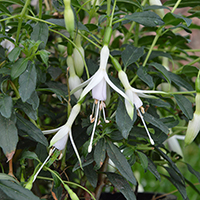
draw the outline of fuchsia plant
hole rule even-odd
[[[50,1],[13,0],[8,2],[2,0],[0,10],[1,14],[0,25],[1,30],[0,39],[0,110],[1,138],[0,142],[1,152],[0,194],[5,199],[23,200],[54,199],[94,199],[98,200],[103,198],[102,192],[121,193],[128,200],[139,200],[140,188],[167,196],[172,192],[180,199],[197,199],[200,194],[196,178],[200,181],[199,163],[191,153],[197,156],[199,151],[200,109],[199,59],[198,55],[199,49],[192,49],[189,45],[192,32],[199,27],[190,19],[195,17],[199,18],[198,11],[199,1],[174,0],[166,1],[163,6],[161,0],[139,0],[135,1],[119,0],[105,0],[83,1],[78,0]],[[186,16],[176,13],[177,9],[184,7],[190,15]],[[183,142],[176,139],[185,140],[186,148]],[[168,85],[167,90],[163,85]],[[174,186],[178,189],[174,192]]]

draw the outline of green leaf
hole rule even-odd
[[[127,160],[121,152],[112,142],[108,141],[107,142],[107,146],[106,144],[107,149],[107,153],[109,157],[115,165],[116,167],[124,178],[125,178],[133,184],[136,185],[137,183],[137,182],[133,174],[131,167],[128,162]]]
[[[200,5],[199,4],[199,0],[189,0],[191,1],[186,0],[182,0],[182,2],[181,0],[178,6],[178,8],[185,7],[192,7]],[[177,2],[177,0],[168,0],[163,4],[170,7],[173,7]]]
[[[94,154],[94,159],[98,168],[100,168],[102,165],[105,159],[105,154],[106,156],[105,152],[106,154],[106,148],[105,141],[102,137],[102,139],[100,139],[95,147]]]
[[[140,79],[144,82],[152,89],[154,86],[154,84],[152,76],[150,76],[147,72],[147,68],[145,67],[141,67],[143,66],[139,67],[138,71],[137,69],[137,74]]]
[[[169,103],[162,100],[162,99],[157,98],[155,99],[145,99],[152,105],[158,107],[165,107],[163,108],[167,107],[170,107],[170,104]]]
[[[31,122],[25,119],[20,115],[17,115],[17,125],[18,129],[19,129],[23,131],[29,135],[29,137],[30,137],[37,142],[38,142],[46,146],[48,146],[48,143],[46,138],[43,134],[41,130],[38,128]]]
[[[187,163],[186,164],[188,169],[192,174],[196,176],[199,182],[200,182],[200,172],[197,171],[192,168],[192,166]]]
[[[147,156],[143,153],[139,151],[137,151],[137,153],[139,157],[141,164],[144,170],[146,171],[147,167],[148,167],[148,160]]]
[[[38,22],[33,28],[33,32],[31,34],[31,39],[35,41],[35,42],[39,41],[43,41],[42,42],[39,47],[39,49],[44,49],[46,45],[48,38],[49,31],[48,26],[46,23]]]
[[[29,64],[25,72],[21,75],[20,74],[19,80],[19,84],[20,88],[19,89],[19,93],[23,102],[25,102],[30,98],[32,93],[33,93],[34,90],[35,92],[36,84],[37,75],[36,71],[35,66],[34,64]]]
[[[178,190],[182,196],[184,200],[188,199],[187,195],[186,188],[185,184],[181,178],[173,169],[168,167],[164,167],[168,172],[170,176],[170,179],[169,179],[172,183]]]
[[[14,63],[15,59],[16,61],[19,56],[21,52],[22,48],[23,47],[15,47],[8,55],[8,58],[12,63],[13,61]]]
[[[109,172],[106,173],[106,174],[111,183],[122,193],[127,200],[136,200],[136,198],[133,190],[127,181],[120,175],[115,173]]]
[[[45,64],[47,67],[48,65],[48,61],[50,53],[51,52],[49,52],[45,50],[41,50],[37,52],[40,56],[42,60]]]
[[[178,94],[174,95],[173,95],[176,100],[177,103],[180,108],[186,117],[190,120],[193,118],[193,111],[192,104],[186,97],[182,95],[176,95]]]
[[[9,180],[18,184],[19,182],[13,177],[9,175],[4,173],[0,173],[0,180]]]
[[[0,146],[3,150],[4,153],[8,159],[9,161],[12,158],[13,154],[15,151],[18,140],[18,133],[17,129],[15,125],[16,121],[16,119],[15,115],[12,115],[10,119],[4,118],[1,114],[0,117],[0,122],[1,126],[0,137]]]
[[[20,185],[13,182],[9,180],[0,180],[0,190],[1,196],[3,193],[3,197],[7,200],[25,200],[39,200],[39,197],[35,196],[32,192],[27,189],[24,188]]]
[[[168,128],[160,119],[156,118],[148,113],[145,113],[144,116],[145,121],[149,122],[150,123],[161,130],[163,132],[167,134],[169,133],[169,129]]]
[[[5,13],[9,15],[11,15],[10,11],[6,8],[7,7],[3,5],[5,4],[1,3],[0,10]]]
[[[200,191],[196,188],[194,184],[185,178],[185,182],[199,195],[200,197]]]
[[[154,27],[159,25],[163,25],[164,23],[160,17],[155,13],[150,11],[146,11],[142,12],[136,12],[130,15],[126,15],[125,18],[126,19],[137,22],[138,23],[148,27]]]
[[[87,179],[95,189],[96,185],[97,187],[98,175],[94,170],[93,164],[91,164],[84,167],[84,172],[87,178]]]
[[[54,186],[56,189],[58,187],[61,185],[61,181],[57,178],[60,177],[60,174],[57,171],[54,171],[54,173],[51,173],[52,176],[54,181]],[[56,173],[57,174],[57,176],[54,173]],[[58,176],[58,177],[57,177]]]
[[[18,60],[12,65],[11,70],[11,75],[12,79],[14,79],[21,75],[26,69],[28,64],[28,59],[26,58],[21,58]]]
[[[11,97],[6,95],[3,95],[3,98],[0,99],[0,112],[2,116],[6,118],[10,118],[12,113],[13,107],[13,102]]]
[[[158,63],[151,63],[151,65],[155,67],[159,72],[161,72],[168,82],[171,83],[171,80],[169,75],[168,72],[165,67]]]
[[[126,67],[137,61],[138,59],[144,55],[144,49],[143,47],[137,48],[139,47],[135,47],[132,45],[127,45],[125,49],[122,53],[122,60],[123,62],[125,67]]]
[[[28,117],[34,120],[37,120],[37,111],[33,109],[33,107],[29,104],[25,102],[24,104],[21,100],[18,100],[16,106],[18,108],[19,108],[25,112]]]
[[[29,151],[26,151],[22,154],[21,159],[27,159],[25,158],[36,160],[38,161],[39,160],[37,155],[33,152]]]
[[[39,106],[39,98],[36,91],[33,91],[32,95],[31,93],[31,96],[26,102],[30,104],[31,106],[32,104],[33,109],[36,110],[37,110],[37,109]]]
[[[116,113],[116,122],[119,129],[122,134],[122,135],[126,140],[128,137],[129,133],[131,130],[136,119],[136,111],[134,112],[134,116],[132,121],[127,113],[124,103],[120,100],[118,104],[117,110]]]
[[[160,175],[157,170],[155,164],[151,161],[152,160],[148,158],[148,169],[160,182],[161,180],[161,179]]]

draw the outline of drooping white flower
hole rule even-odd
[[[200,93],[197,93],[195,99],[196,104],[196,108],[195,111],[193,115],[193,119],[189,121],[188,127],[187,128],[185,140],[185,144],[188,145],[195,139],[198,134],[200,130]]]
[[[95,116],[93,118],[93,113],[91,117],[91,122],[94,122],[94,125],[89,146],[88,148],[88,152],[91,152],[92,148],[92,144],[98,117],[99,115],[99,111],[103,110],[103,113],[105,122],[109,122],[105,119],[105,113],[104,109],[105,105],[104,101],[106,100],[107,96],[107,84],[114,90],[120,94],[122,96],[129,101],[130,101],[126,94],[123,92],[112,83],[109,78],[106,69],[109,56],[109,49],[107,45],[104,45],[100,53],[100,66],[97,72],[89,79],[83,83],[78,87],[71,92],[75,92],[81,88],[85,86],[86,86],[81,94],[80,99],[79,97],[79,102],[81,102],[87,94],[88,93],[92,90],[92,95],[95,101],[94,104],[93,112],[95,110]],[[95,109],[95,105],[96,105],[96,109]]]
[[[140,117],[143,123],[149,138],[152,145],[154,145],[154,142],[148,130],[145,122],[141,113],[139,109],[140,108],[142,107],[143,103],[139,97],[152,98],[152,96],[144,94],[147,93],[165,93],[160,91],[156,91],[142,90],[136,89],[132,87],[131,86],[128,80],[128,78],[126,74],[123,70],[120,70],[118,74],[120,80],[124,87],[126,95],[128,96],[130,100],[128,102],[126,98],[125,100],[125,104],[127,112],[130,115],[128,116],[133,116],[134,110],[133,106],[130,103],[131,100],[131,102],[134,106],[135,104],[136,110],[137,110]],[[142,111],[143,113],[143,110]]]
[[[53,150],[51,150],[49,155],[43,163],[40,168],[35,175],[33,181],[34,182],[37,176],[41,170],[52,154],[55,150],[55,149],[62,150],[65,148],[68,138],[69,137],[77,157],[79,161],[81,167],[82,167],[81,162],[81,160],[77,149],[73,139],[72,134],[71,128],[73,124],[73,123],[80,111],[81,104],[76,104],[72,109],[69,117],[67,121],[64,125],[60,127],[55,129],[47,130],[43,131],[43,134],[49,134],[57,132],[53,137],[50,142],[50,147],[53,147]]]
[[[7,52],[10,53],[15,47],[15,45],[9,40],[5,39],[1,42],[1,46],[9,51]]]

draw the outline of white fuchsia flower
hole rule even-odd
[[[7,52],[10,53],[15,47],[14,43],[13,43],[9,40],[5,39],[1,42],[1,46],[9,51]]]
[[[93,119],[93,113],[91,117],[91,122],[94,122],[94,125],[89,146],[88,148],[88,152],[91,152],[92,148],[92,144],[98,117],[99,115],[99,111],[103,110],[104,119],[106,123],[108,122],[105,118],[105,110],[104,112],[105,103],[104,103],[107,97],[107,84],[114,90],[117,92],[126,99],[128,100],[129,99],[125,93],[123,92],[112,83],[109,78],[106,69],[109,56],[109,49],[107,45],[104,45],[100,53],[100,66],[97,72],[89,79],[83,83],[78,87],[71,92],[75,92],[81,88],[85,86],[86,86],[81,94],[80,99],[79,97],[79,102],[81,102],[88,93],[92,90],[92,95],[94,100],[95,100],[93,108],[93,112],[96,104],[95,115]]]
[[[195,99],[196,104],[196,108],[194,113],[193,115],[193,119],[189,121],[189,122],[186,133],[185,140],[185,144],[188,145],[195,139],[198,134],[200,130],[200,93],[197,93]]]
[[[162,4],[160,0],[149,0],[149,4],[151,5],[162,6]],[[165,13],[164,14],[164,9],[155,9],[155,11],[154,12],[162,18],[164,17]]]

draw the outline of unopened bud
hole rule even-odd
[[[74,15],[73,11],[71,7],[71,0],[64,0],[64,4],[65,6],[64,11],[64,15],[65,25],[67,30],[72,38],[73,38],[74,34],[74,28],[75,30],[74,21]]]
[[[149,4],[152,5],[162,6],[162,4],[160,0],[149,0]],[[163,18],[165,14],[163,9],[155,9],[154,12],[162,18]]]

